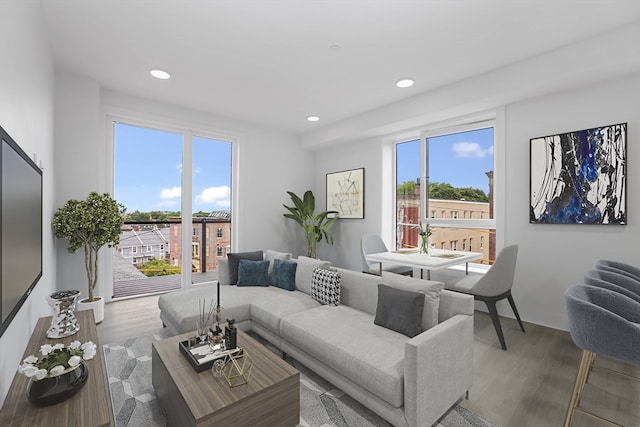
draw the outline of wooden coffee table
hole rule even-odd
[[[164,410],[169,426],[295,426],[299,424],[300,409],[299,382],[299,372],[286,362],[242,331],[238,329],[238,346],[243,348],[254,363],[248,383],[235,387],[230,387],[224,377],[214,377],[211,370],[206,370],[198,374],[179,350],[178,343],[185,340],[194,333],[180,335],[153,343],[152,348],[152,382],[161,405]]]

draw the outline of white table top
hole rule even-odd
[[[367,260],[382,263],[387,262],[417,268],[431,270],[435,270],[479,259],[483,257],[483,253],[457,251],[441,249],[429,248],[429,254],[421,254],[416,250],[404,250],[385,252],[370,254],[366,256]]]

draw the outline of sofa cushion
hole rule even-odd
[[[378,298],[377,309],[374,321],[375,324],[400,333],[412,338],[422,332],[421,326],[425,297],[423,293],[397,289],[379,283],[378,288]]]
[[[280,259],[273,259],[273,270],[270,276],[270,281],[271,285],[290,291],[295,291],[295,278],[297,266],[297,263],[289,261],[284,261]]]
[[[265,256],[265,260],[270,261],[268,274],[271,276],[273,270],[274,264],[274,260],[278,259],[281,260],[287,261],[291,259],[291,253],[287,253],[279,252],[272,250],[268,249],[266,252]]]
[[[256,261],[261,261],[264,257],[262,251],[252,251],[254,252],[232,253],[227,253],[228,264],[229,284],[234,285],[237,283],[238,277],[238,269],[240,260],[244,259]]]
[[[158,300],[158,305],[162,313],[163,320],[179,333],[193,332],[196,328],[196,321],[198,317],[198,301],[203,299],[208,306],[210,300],[216,300],[217,285],[213,284],[201,284],[188,289],[175,291],[161,295]],[[220,286],[220,296],[222,308],[222,319],[233,318],[239,323],[250,320],[250,305],[253,297],[247,295],[247,288],[239,289],[234,286]],[[251,288],[255,290],[249,293],[253,295],[258,291],[269,288]]]
[[[379,282],[398,289],[424,293],[425,297],[422,319],[422,329],[425,331],[438,324],[438,318],[440,299],[440,293],[444,287],[444,283],[435,281],[429,281],[391,273],[383,272],[382,278]]]
[[[373,324],[373,315],[342,305],[336,307],[326,305],[289,315],[280,321],[280,337],[289,344],[312,356],[317,360],[394,406],[399,408],[404,402],[404,373],[403,364],[405,353],[405,344],[408,338],[401,334]]]
[[[274,287],[268,288],[252,288],[255,290],[265,291],[260,293],[259,297],[253,298],[250,309],[252,321],[259,324],[274,334],[279,336],[280,326],[281,319],[288,315],[321,306],[318,302],[314,300],[308,295],[301,292],[290,292]]]
[[[329,261],[323,261],[303,256],[298,256],[297,261],[298,265],[296,270],[295,285],[295,289],[303,292],[310,296],[311,292],[311,281],[314,268],[318,267],[325,269],[329,269],[330,265]]]
[[[261,261],[254,261],[243,259],[239,261],[237,286],[262,286],[267,287],[270,285],[268,271],[269,265],[269,261],[265,260]]]
[[[313,271],[311,283],[311,297],[320,303],[326,305],[331,305],[336,306],[340,304],[340,283],[341,273],[338,272],[320,268],[315,268]]]

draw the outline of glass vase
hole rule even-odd
[[[421,254],[428,255],[428,237],[426,236],[420,236],[420,242],[419,253]]]

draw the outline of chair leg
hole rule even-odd
[[[496,304],[495,302],[484,301],[487,307],[492,321],[500,342],[502,350],[507,350],[500,322],[497,311]]]
[[[563,427],[570,427],[572,423],[576,410],[579,405],[589,373],[593,360],[593,353],[582,349],[581,359],[569,404]]]
[[[522,331],[526,332],[520,317],[513,298],[511,294],[508,297],[508,301],[520,326]]]

